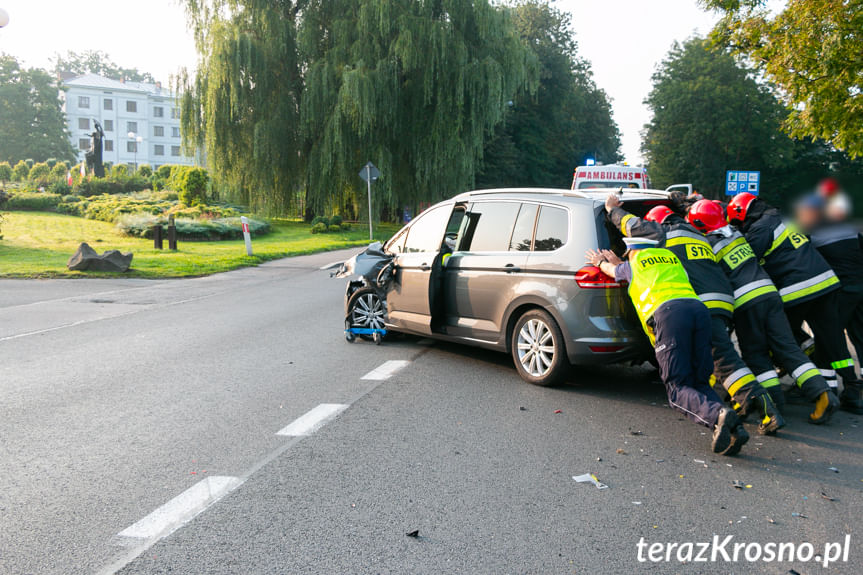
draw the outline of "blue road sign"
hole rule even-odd
[[[757,196],[760,189],[760,172],[756,171],[727,171],[726,180],[726,195],[735,195],[744,192],[748,192]]]

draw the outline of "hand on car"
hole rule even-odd
[[[611,212],[612,209],[616,207],[620,207],[623,203],[618,196],[617,193],[610,193],[607,197],[605,203],[605,208],[607,212]]]
[[[613,251],[606,249],[602,249],[601,254],[605,260],[612,264],[616,266],[622,263],[622,261]]]
[[[590,249],[586,251],[586,258],[588,262],[595,266],[599,266],[603,261],[607,261],[606,259],[600,250]]]

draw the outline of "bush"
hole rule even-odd
[[[199,168],[187,168],[182,171],[181,176],[177,179],[179,196],[180,201],[187,206],[194,206],[206,202],[206,197],[209,178],[206,170]]]
[[[188,240],[214,240],[237,239],[242,238],[242,226],[239,218],[227,218],[212,220],[197,220],[186,218],[176,218],[175,222],[178,238]],[[123,234],[146,238],[152,238],[152,228],[157,225],[161,225],[165,234],[167,230],[167,218],[146,214],[130,214],[119,219],[117,227]],[[267,234],[270,230],[270,225],[266,222],[250,218],[248,221],[251,235],[258,235]]]
[[[53,178],[59,179],[65,181],[67,174],[69,170],[68,165],[64,162],[56,162],[52,168],[50,173]]]
[[[313,234],[326,233],[327,229],[328,229],[327,225],[323,222],[319,221],[320,222],[314,223],[311,227],[310,232]]]
[[[51,193],[29,192],[18,192],[11,194],[7,203],[7,209],[16,210],[49,211],[53,210],[57,207],[61,200],[61,195]]]
[[[153,175],[153,170],[149,164],[141,164],[138,168],[136,175],[139,177],[147,179]]]
[[[336,232],[341,230],[342,229],[340,225],[336,224],[332,224],[327,227],[327,232]]]
[[[49,167],[52,171],[54,167],[57,163],[59,161],[55,158],[48,158],[44,161]]]
[[[30,169],[28,165],[22,160],[14,166],[13,171],[13,180],[20,182],[24,181],[28,178]]]
[[[342,223],[340,226],[342,231],[350,231],[351,227],[351,224],[347,223]]]
[[[331,226],[335,225],[337,226],[342,224],[343,220],[341,216],[338,215],[334,215],[330,218],[329,223]]]
[[[329,226],[329,222],[327,218],[322,216],[316,216],[316,217],[312,219],[311,224],[313,227],[318,224],[323,224],[325,228]]]
[[[28,177],[28,181],[42,185],[46,184],[50,174],[50,168],[47,163],[42,162],[34,165],[30,170]]]
[[[7,162],[0,162],[0,182],[7,182],[12,180],[13,176],[13,171],[11,165]]]
[[[63,204],[64,203],[73,203],[81,201],[83,199],[79,196],[75,195],[65,195],[62,199]]]
[[[32,168],[34,165],[34,160],[29,158],[24,160],[24,163],[27,165],[28,169],[32,169]]]
[[[124,178],[118,179],[112,176],[108,178],[94,178],[80,181],[75,188],[75,193],[84,197],[95,196],[105,194],[119,194],[135,192],[144,190],[149,187],[149,181],[136,177]]]
[[[67,184],[65,180],[57,180],[49,185],[48,192],[62,196],[69,195],[72,191],[72,187]]]
[[[117,180],[127,177],[129,174],[129,167],[125,164],[117,164],[111,168],[110,174],[110,178]]]
[[[170,180],[174,166],[170,164],[166,164],[159,167],[155,172],[158,177],[164,180]]]

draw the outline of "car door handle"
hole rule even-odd
[[[504,266],[504,270],[508,273],[513,273],[520,272],[521,268],[512,264],[506,264],[508,265]]]
[[[420,269],[423,271],[427,271],[431,269],[431,266],[425,263],[424,263],[420,265]]]

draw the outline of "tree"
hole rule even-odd
[[[66,177],[69,170],[68,166],[66,162],[56,162],[51,169],[51,176],[56,179],[64,181],[66,180]]]
[[[486,147],[483,169],[477,179],[478,187],[514,186],[568,187],[573,169],[589,155],[607,163],[619,160],[620,137],[611,115],[611,106],[606,94],[594,84],[589,63],[578,56],[576,43],[571,28],[571,16],[551,6],[547,0],[521,0],[513,6],[513,20],[523,43],[536,54],[540,67],[539,87],[535,94],[523,93],[516,97],[506,119],[506,125]]]
[[[824,139],[853,157],[863,155],[863,36],[863,0],[789,0],[784,9],[772,16],[767,9],[765,0],[700,0],[706,7],[723,11],[725,16],[714,29],[713,39],[722,45],[728,46],[737,54],[745,56],[778,86],[789,111],[784,127],[794,136]]]
[[[508,9],[489,4],[488,0],[325,0],[271,2],[263,0],[185,0],[201,57],[197,75],[181,77],[183,135],[206,151],[212,178],[253,205],[279,210],[304,198],[306,205],[319,212],[339,207],[361,187],[357,172],[369,160],[374,160],[384,175],[375,187],[384,208],[446,197],[472,186],[486,141],[503,119],[507,101],[536,80],[536,60],[518,39]]]
[[[30,168],[24,160],[19,160],[15,165],[13,169],[13,180],[19,182],[23,181],[27,179],[29,175]]]
[[[14,57],[0,53],[0,138],[0,160],[11,161],[23,158],[42,160],[53,157],[59,160],[70,160],[75,157],[69,140],[57,81],[41,69],[23,69]]]
[[[794,143],[780,130],[785,114],[783,107],[764,85],[759,83],[725,51],[713,49],[708,41],[694,37],[681,45],[676,43],[653,77],[654,86],[645,102],[652,112],[652,119],[645,127],[642,147],[649,164],[648,169],[654,183],[661,187],[675,183],[692,182],[696,188],[712,197],[723,196],[726,169],[760,170],[763,176],[762,187],[769,194],[781,191],[775,185],[775,176],[793,165]]]
[[[12,168],[9,162],[4,161],[0,163],[0,183],[3,183],[11,181],[13,176]]]
[[[68,51],[64,57],[58,53],[52,59],[55,74],[70,73],[77,75],[83,75],[89,73],[95,74],[120,81],[155,83],[154,77],[149,72],[142,72],[135,68],[125,68],[118,65],[103,51],[90,51],[78,52]]]
[[[196,167],[187,167],[181,171],[177,178],[179,197],[180,202],[187,206],[192,206],[205,203],[209,178],[206,170]]]

